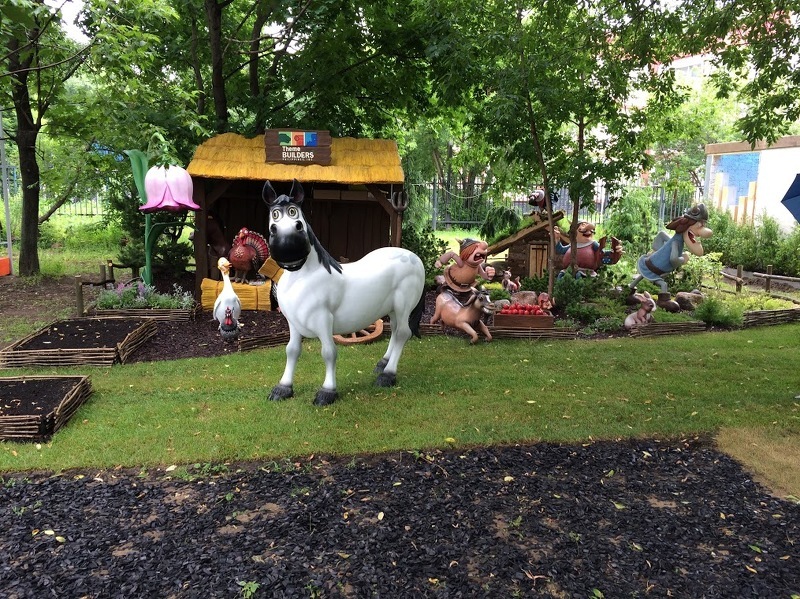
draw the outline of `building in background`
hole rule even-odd
[[[786,232],[790,231],[796,224],[795,219],[781,203],[785,193],[800,171],[800,136],[788,136],[780,139],[770,146],[760,142],[753,149],[748,142],[736,142],[708,144],[705,149],[706,157],[705,203],[719,210],[727,210],[738,223],[752,223],[765,214],[775,219]]]

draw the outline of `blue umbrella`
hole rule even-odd
[[[785,194],[781,202],[799,223],[800,221],[800,174],[798,174]]]

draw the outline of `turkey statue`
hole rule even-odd
[[[215,320],[219,322],[219,332],[224,341],[233,341],[238,338],[240,325],[239,320],[241,313],[241,302],[234,290],[230,279],[229,272],[231,265],[227,259],[223,257],[218,260],[218,269],[222,273],[223,281],[223,287],[215,301],[213,309],[213,316]]]
[[[233,241],[232,247],[228,254],[228,259],[235,271],[234,282],[241,283],[247,283],[246,276],[251,269],[257,272],[263,265],[269,257],[269,248],[266,240],[261,234],[242,227]]]

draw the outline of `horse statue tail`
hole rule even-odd
[[[425,297],[426,295],[424,287],[421,296],[417,304],[409,316],[409,324],[412,334],[420,339],[421,336],[419,328],[424,310],[425,304]]]

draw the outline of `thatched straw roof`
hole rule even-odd
[[[294,180],[359,185],[373,183],[388,183],[403,184],[404,176],[396,143],[391,140],[345,138],[333,138],[331,144],[331,165],[311,165],[278,164],[265,162],[265,150],[263,136],[249,139],[235,133],[224,133],[216,136],[204,142],[196,149],[195,154],[187,169],[191,176],[220,179],[237,179],[283,181]]]

